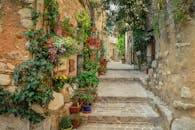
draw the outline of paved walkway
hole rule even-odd
[[[108,62],[108,64],[107,69],[110,70],[108,69],[112,70],[110,69],[117,70],[134,70],[134,65],[124,64],[119,63],[121,62]]]
[[[108,71],[106,75],[100,77],[100,82],[98,90],[98,97],[96,103],[93,104],[93,109],[92,113],[88,114],[82,114],[85,123],[78,130],[164,130],[159,126],[160,118],[158,113],[149,105],[148,101],[148,97],[146,91],[140,82],[140,78],[143,80],[147,76],[140,72],[134,71],[132,66],[118,63],[117,62],[113,62],[108,64]]]

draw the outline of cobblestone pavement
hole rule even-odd
[[[134,80],[137,79],[145,79],[147,76],[143,73],[132,70],[132,66],[128,65],[121,64],[117,62],[113,62],[108,64],[109,69],[106,75],[100,77],[100,84],[98,90],[98,97],[96,103],[93,104],[92,109],[92,113],[88,114],[81,114],[84,120],[84,124],[77,130],[163,130],[158,123],[160,122],[160,117],[158,113],[154,111],[152,107],[149,105],[146,91],[140,82],[142,80]]]

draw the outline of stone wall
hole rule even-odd
[[[30,20],[31,14],[31,13],[28,8],[32,5],[27,3],[23,8],[18,2],[11,0],[2,0],[0,5],[1,9],[0,22],[0,50],[0,85],[5,87],[4,88],[12,92],[14,92],[13,82],[11,76],[13,71],[18,64],[30,58],[30,54],[26,51],[25,46],[26,39],[23,37],[23,33],[27,28],[32,27],[32,21]]]
[[[194,58],[195,54],[195,40],[194,36],[195,32],[195,19],[194,15],[189,16],[184,22],[177,24],[176,23],[173,17],[173,8],[170,1],[167,4],[165,13],[161,13],[159,23],[160,30],[159,35],[155,37],[156,41],[156,59],[152,65],[153,68],[149,70],[149,89],[153,91],[156,95],[160,96],[162,100],[166,102],[174,114],[174,119],[172,129],[175,130],[181,129],[190,130],[194,129],[194,125],[191,129],[185,127],[190,117],[191,118],[195,118],[195,85],[194,87],[195,81],[195,65],[194,67],[195,62]],[[186,118],[181,118],[182,116],[186,116]],[[193,125],[189,123],[188,125]]]
[[[43,0],[37,0],[35,4],[35,0],[23,0],[21,3],[20,0],[0,0],[0,86],[3,86],[4,89],[14,93],[15,91],[15,87],[13,81],[12,73],[17,66],[24,61],[30,59],[31,57],[25,46],[26,40],[24,37],[23,33],[33,27],[33,23],[31,20],[31,7],[35,8],[41,12],[43,12]],[[12,115],[0,116],[0,130],[7,130],[9,129],[14,130],[58,130],[58,122],[60,117],[64,115],[68,115],[69,113],[70,97],[72,90],[70,86],[67,83],[59,93],[55,92],[53,94],[54,99],[48,104],[48,117],[42,122],[38,124],[34,125],[25,120],[21,120],[21,119]],[[85,8],[89,13],[89,8],[83,6],[78,0],[58,0],[60,8],[60,16],[62,20],[66,17],[70,17],[76,26],[76,15],[80,13]],[[74,56],[70,56],[67,62],[66,67],[73,66],[69,71],[70,76],[75,76],[76,74],[77,62],[77,58],[74,54]],[[39,113],[44,113],[45,109],[33,103],[32,109]],[[42,19],[40,19],[37,28],[41,28],[42,24]]]

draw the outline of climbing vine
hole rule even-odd
[[[29,120],[34,123],[40,122],[40,121],[44,119],[44,116],[38,113],[31,109],[31,105],[34,104],[38,104],[42,106],[46,105],[51,99],[52,101],[52,90],[50,81],[51,81],[50,77],[52,77],[52,71],[54,66],[51,61],[47,59],[48,51],[47,47],[44,46],[45,43],[47,39],[46,35],[45,35],[43,30],[32,30],[26,33],[26,34],[29,40],[27,44],[27,49],[32,53],[33,57],[33,59],[28,60],[24,62],[18,66],[17,70],[14,71],[13,76],[15,83],[14,81],[16,88],[16,93],[12,94],[2,89],[0,89],[1,97],[2,95],[5,99],[8,98],[8,100],[1,103],[0,104],[4,107],[0,107],[0,112],[3,114],[8,113],[12,113],[17,116],[18,115]]]

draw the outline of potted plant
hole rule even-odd
[[[100,66],[98,69],[98,75],[104,75],[106,71],[106,68],[104,66]]]
[[[82,120],[80,114],[71,114],[70,118],[72,122],[73,128],[78,128],[80,125]]]
[[[97,95],[97,89],[94,87],[87,87],[85,88],[80,88],[79,90],[81,95],[87,93],[91,95],[92,97],[93,95],[93,99],[95,99]]]
[[[92,72],[89,71],[85,71],[77,77],[77,81],[79,85],[79,88],[94,87],[96,87],[98,85],[99,81],[99,80],[96,75]]]
[[[72,102],[73,102],[69,109],[70,113],[79,113],[81,109],[81,106],[79,102],[80,97],[80,93],[77,91],[75,91],[75,93],[72,98]]]
[[[72,127],[72,123],[70,119],[66,117],[62,117],[59,124],[60,130],[72,130],[73,126]]]
[[[82,106],[84,114],[85,113],[90,113],[91,111],[91,105],[94,99],[94,98],[91,94],[87,93],[83,93],[85,94],[82,94],[80,98],[81,98],[82,102]]]

